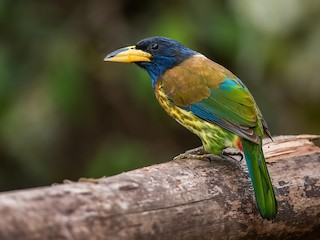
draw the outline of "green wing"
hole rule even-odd
[[[209,122],[213,122],[219,126],[255,143],[260,143],[260,139],[263,134],[263,128],[260,116],[260,112],[257,107],[253,98],[248,90],[242,82],[234,75],[223,67],[200,55],[189,59],[173,69],[166,72],[162,79],[164,90],[171,100],[178,106],[191,111],[197,116]]]

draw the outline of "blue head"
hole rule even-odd
[[[149,74],[152,80],[153,86],[157,80],[163,75],[165,71],[174,67],[178,65],[186,59],[195,54],[196,52],[184,46],[180,43],[174,40],[164,37],[157,36],[144,39],[140,41],[134,46],[123,48],[115,51],[109,54],[105,59],[105,61],[126,62],[134,62],[139,66],[145,69]]]
[[[154,83],[160,76],[162,76],[165,71],[174,67],[178,65],[186,59],[196,53],[196,52],[184,46],[180,43],[174,40],[168,38],[162,37],[150,37],[140,41],[136,44],[136,48],[149,53],[152,55],[151,62],[136,62],[137,65],[145,69],[149,74]]]

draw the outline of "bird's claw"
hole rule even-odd
[[[183,153],[185,154],[181,154],[173,158],[173,160],[186,159],[194,159],[198,160],[207,161],[209,160],[211,163],[210,156],[212,154],[205,154],[199,155],[193,154],[189,154]]]
[[[192,149],[188,150],[184,153],[177,156],[173,158],[173,160],[184,159],[194,159],[207,161],[209,159],[210,162],[209,156],[208,158],[209,154],[204,150],[203,146]]]
[[[233,160],[237,160],[242,161],[244,158],[243,153],[240,151],[236,149],[230,148],[226,148],[222,150],[222,157],[225,157],[229,158]],[[239,156],[240,158],[240,159],[233,157],[235,156]]]
[[[184,153],[177,156],[173,158],[173,160],[184,159],[195,159],[204,161],[208,161],[211,163],[216,160],[221,159],[221,157],[219,156],[208,153],[204,150],[203,146],[189,150]]]
[[[223,158],[231,160],[237,160],[242,161],[244,157],[241,151],[231,148],[224,148],[220,156],[215,155],[207,153],[204,149],[202,145],[201,147],[195,148],[187,151],[173,158],[173,160],[184,159],[195,159],[199,160],[208,161],[211,163],[216,160]],[[233,157],[235,156],[239,156],[241,158],[240,159]]]

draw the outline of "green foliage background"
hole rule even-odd
[[[102,61],[106,54],[118,48],[133,44],[143,38],[155,35],[162,35],[176,39],[232,70],[245,82],[255,97],[268,123],[273,134],[320,133],[320,107],[320,1],[277,0],[242,0],[214,1],[210,0],[186,1],[137,1],[121,0],[113,1],[91,0],[65,1],[5,0],[0,3],[0,190],[6,190],[44,185],[68,179],[76,180],[80,177],[99,177],[113,174],[167,160],[189,148],[200,145],[199,140],[168,117],[157,103],[153,95],[150,81],[146,73],[132,65],[106,63]]]

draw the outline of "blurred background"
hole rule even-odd
[[[81,177],[97,177],[108,176],[132,169],[169,160],[188,149],[201,145],[199,139],[179,125],[164,112],[158,104],[153,94],[149,77],[145,72],[131,64],[104,63],[103,59],[107,53],[124,46],[131,45],[143,38],[156,35],[171,37],[200,52],[231,70],[249,87],[264,115],[274,135],[285,134],[320,133],[320,0],[305,1],[293,0],[266,0],[262,1],[248,0],[149,1],[62,0],[48,1],[2,0],[0,6],[0,191],[46,185],[66,179],[76,180]]]

